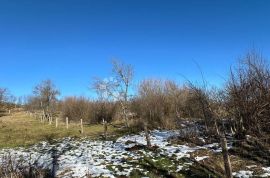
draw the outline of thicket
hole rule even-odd
[[[239,66],[236,68],[231,70],[230,78],[225,90],[226,90],[226,110],[229,114],[230,118],[233,122],[234,129],[236,133],[239,137],[243,137],[248,134],[252,135],[261,136],[270,133],[270,69],[268,64],[264,58],[259,54],[255,52],[250,52],[240,60]]]
[[[62,112],[62,116],[63,118],[68,117],[70,121],[77,122],[79,122],[81,118],[83,121],[87,123],[92,124],[100,123],[104,121],[111,122],[114,117],[116,113],[116,108],[117,110],[116,104],[112,102],[98,101],[93,101],[84,97],[69,97],[63,100],[61,104]]]
[[[270,69],[266,59],[256,52],[250,52],[240,60],[239,66],[230,69],[230,75],[224,87],[219,89],[205,85],[200,86],[188,81],[183,85],[171,80],[147,79],[140,82],[131,97],[130,90],[133,85],[132,80],[134,73],[133,68],[129,65],[117,62],[113,62],[113,73],[116,79],[99,79],[94,82],[93,87],[98,94],[99,98],[95,100],[90,100],[83,97],[69,97],[60,102],[58,107],[62,114],[63,118],[68,117],[72,121],[78,121],[82,118],[85,122],[92,123],[99,123],[104,120],[110,122],[116,119],[123,119],[128,127],[131,119],[141,128],[145,123],[152,128],[177,128],[181,119],[196,119],[201,121],[204,125],[207,133],[214,135],[229,129],[236,133],[237,136],[244,137],[248,134],[258,136],[269,134],[270,130]],[[46,95],[39,91],[39,95],[29,99],[28,109],[35,109],[42,101],[46,103]],[[58,90],[52,87],[54,94],[48,96],[57,96]],[[52,106],[47,102],[47,106]]]

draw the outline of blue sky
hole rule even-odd
[[[34,86],[42,80],[50,78],[62,92],[62,96],[73,95],[92,95],[88,88],[93,77],[97,76],[104,77],[110,76],[110,62],[112,58],[117,58],[134,66],[135,70],[135,81],[147,78],[168,78],[183,81],[181,74],[194,81],[200,81],[200,73],[193,61],[199,63],[209,83],[216,85],[222,85],[231,65],[235,64],[238,57],[244,54],[251,48],[258,48],[266,57],[270,56],[270,1],[264,0],[241,0],[211,1],[149,0],[17,0],[0,0],[0,60],[1,64],[0,79],[0,86],[9,88],[12,93],[18,96],[30,94]]]

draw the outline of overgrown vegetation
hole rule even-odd
[[[269,165],[270,154],[269,149],[270,141],[269,137],[270,133],[270,69],[266,59],[262,57],[262,55],[252,51],[239,60],[239,65],[231,69],[229,78],[224,87],[219,89],[207,86],[205,80],[203,86],[197,85],[190,81],[180,84],[172,80],[146,79],[140,82],[135,90],[131,91],[133,85],[132,80],[134,76],[134,71],[132,66],[116,61],[113,62],[112,69],[112,77],[104,79],[95,79],[90,88],[95,90],[98,96],[96,99],[90,99],[83,97],[67,97],[61,100],[58,99],[59,91],[55,86],[52,81],[48,80],[42,82],[36,86],[32,95],[23,106],[26,111],[33,114],[36,118],[26,119],[22,116],[13,118],[5,116],[6,119],[0,120],[1,133],[0,138],[0,147],[19,146],[26,146],[45,139],[49,140],[66,136],[79,136],[83,133],[78,131],[79,123],[90,124],[85,126],[84,135],[87,136],[97,134],[107,133],[107,123],[115,123],[119,121],[125,125],[125,131],[133,131],[144,130],[148,134],[148,129],[179,129],[184,121],[191,121],[200,123],[201,128],[196,128],[187,135],[184,132],[178,139],[178,141],[187,141],[193,144],[199,141],[197,129],[209,139],[215,139],[217,142],[220,137],[229,133],[231,137],[236,140],[230,153],[247,158],[252,152],[253,156],[253,160]],[[0,116],[7,115],[7,111],[21,106],[13,98],[8,95],[7,89],[0,89]],[[47,121],[51,124],[53,120],[59,117],[63,119],[68,118],[71,125],[69,130],[66,129],[64,123],[57,129],[50,126],[45,123],[41,124],[38,120],[39,116],[43,121]],[[151,144],[149,140],[149,135],[146,133],[148,147],[151,148]],[[14,118],[16,122],[18,125],[13,125]],[[104,123],[104,127],[101,125],[94,125]],[[109,133],[113,130],[110,126]],[[259,154],[256,149],[260,150]]]
[[[111,122],[115,116],[117,108],[116,103],[112,102],[100,101],[93,101],[88,99],[84,97],[68,97],[61,103],[62,113],[63,118],[68,117],[71,121],[78,122],[79,122],[81,118],[84,122],[91,124],[95,124],[100,123],[104,120],[108,122]]]
[[[123,119],[127,128],[133,122],[133,127],[137,127],[143,129],[142,125],[149,123],[151,128],[177,128],[179,120],[186,118],[192,119],[196,118],[200,119],[204,122],[205,130],[208,134],[212,135],[219,134],[220,131],[229,130],[236,134],[238,138],[244,138],[247,134],[260,137],[269,134],[270,100],[270,69],[265,59],[258,53],[251,51],[240,60],[239,66],[231,69],[230,76],[224,88],[218,89],[206,86],[205,81],[203,86],[197,85],[189,81],[183,84],[179,84],[175,81],[170,80],[150,79],[146,79],[140,82],[136,90],[131,92],[131,88],[134,88],[132,81],[134,74],[134,70],[132,66],[118,61],[113,61],[112,70],[112,77],[104,79],[96,79],[92,84],[91,88],[97,92],[98,98],[94,100],[83,97],[68,97],[62,100],[58,100],[57,97],[60,93],[51,80],[43,81],[34,88],[33,96],[29,97],[24,106],[27,111],[39,113],[43,113],[43,118],[48,118],[60,116],[64,118],[68,117],[73,122],[78,122],[82,119],[85,122],[91,124],[101,123],[103,121],[110,122]],[[7,110],[7,89],[0,89],[0,104],[2,112]],[[223,119],[227,119],[225,125]]]
[[[226,110],[234,123],[235,131],[237,135],[241,138],[245,137],[248,134],[255,135],[260,137],[270,133],[270,70],[269,66],[265,59],[259,54],[254,52],[250,52],[241,60],[239,66],[235,70],[231,70],[230,78],[226,88],[227,95],[226,102]]]

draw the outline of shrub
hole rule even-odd
[[[92,108],[91,104],[92,104],[89,100],[83,97],[69,97],[65,99],[62,104],[62,114],[64,118],[67,117],[68,117],[70,121],[72,121],[79,122],[81,118],[82,119],[87,122],[91,122],[92,120],[91,113],[92,115]]]
[[[136,113],[138,117],[147,122],[151,124],[152,127],[156,127],[175,128],[177,119],[188,117],[194,117],[199,116],[199,111],[195,105],[195,98],[193,93],[191,89],[185,86],[179,86],[176,82],[169,80],[164,80],[148,79],[141,82],[138,88],[138,96],[133,99],[131,103],[131,107],[132,111]]]
[[[239,67],[234,70],[231,70],[231,74],[226,88],[227,94],[227,98],[226,102],[227,110],[235,123],[237,135],[241,137],[245,136],[246,134],[261,135],[265,133],[269,133],[270,121],[270,70],[268,65],[265,60],[262,56],[255,52],[249,52],[240,62]]]
[[[91,123],[98,123],[102,121],[103,119],[110,123],[113,118],[114,118],[116,111],[116,107],[115,103],[111,102],[99,101],[92,101],[84,97],[67,97],[62,103],[62,114],[63,118],[67,117],[71,120],[69,121],[79,122],[81,118],[82,119],[86,122]]]

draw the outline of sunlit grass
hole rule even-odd
[[[84,131],[81,135],[80,128],[80,123],[69,123],[69,129],[66,128],[65,122],[58,121],[59,123],[57,129],[54,122],[49,126],[48,122],[44,123],[40,122],[39,120],[29,116],[25,112],[21,112],[11,115],[13,116],[8,116],[0,117],[0,148],[12,147],[16,147],[21,146],[26,147],[32,145],[41,141],[52,141],[50,140],[66,137],[76,137],[80,138],[83,137],[98,138],[102,134],[104,129],[101,124],[97,125],[88,125],[84,124]],[[108,133],[112,134],[116,129],[108,125]]]

